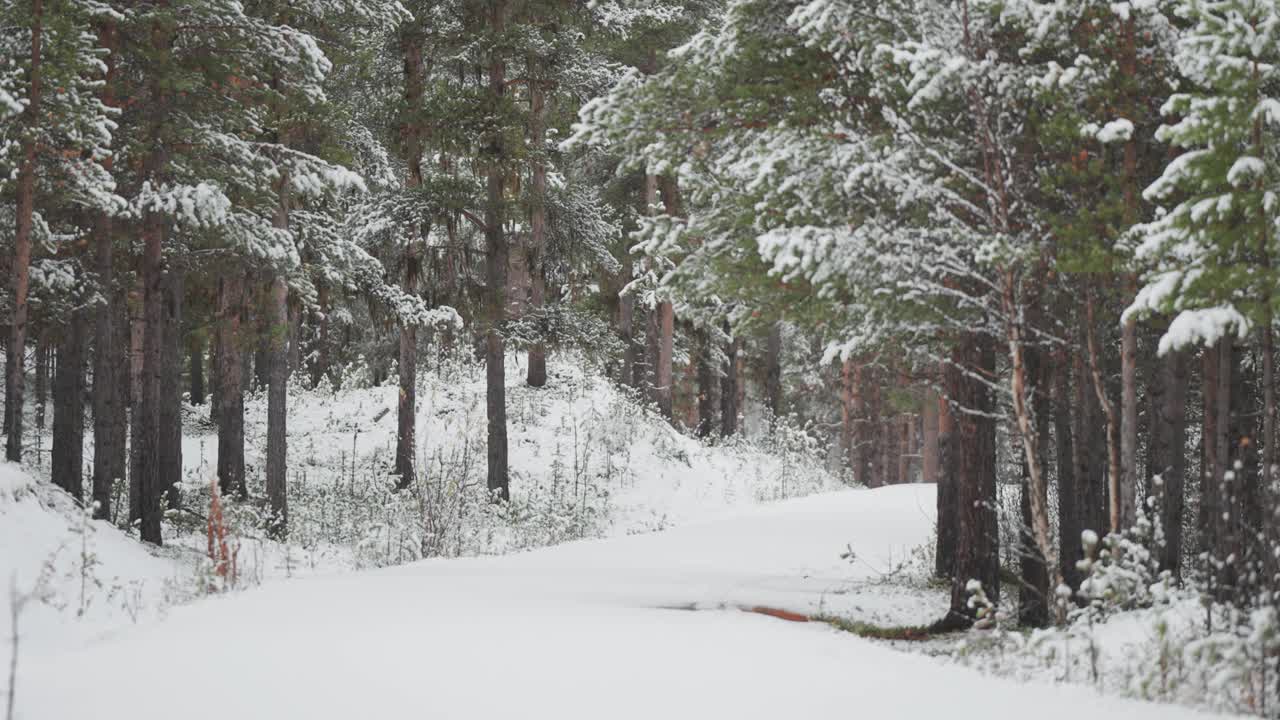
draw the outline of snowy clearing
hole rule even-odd
[[[125,633],[100,635],[78,648],[41,646],[22,655],[18,683],[19,718],[385,718],[614,717],[909,718],[941,716],[967,707],[988,717],[1192,718],[1191,711],[1102,697],[1085,688],[1006,682],[926,657],[901,653],[817,623],[792,623],[736,609],[761,605],[808,613],[865,606],[875,613],[879,572],[929,537],[933,487],[918,485],[824,494],[746,510],[650,535],[586,541],[510,556],[426,561],[391,569],[294,579],[185,606]],[[853,564],[839,556],[848,545],[859,555]]]

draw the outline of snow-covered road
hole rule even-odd
[[[75,649],[37,650],[22,659],[18,688],[19,717],[28,720],[112,719],[147,720],[473,718],[734,718],[1063,718],[1190,718],[1192,711],[1101,697],[1081,687],[1014,684],[921,656],[900,653],[817,623],[792,623],[733,608],[764,605],[810,613],[826,611],[925,623],[943,608],[904,604],[875,579],[928,537],[934,499],[930,486],[901,486],[879,490],[833,493],[757,508],[656,534],[578,543],[515,556],[426,562],[382,571],[298,579],[177,608],[163,621],[122,630]],[[839,557],[848,545],[858,556],[853,563]]]

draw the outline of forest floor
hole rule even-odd
[[[197,718],[720,718],[937,718],[957,713],[1010,718],[1191,718],[1190,711],[1099,695],[1092,688],[1052,683],[1053,670],[1029,671],[1025,656],[1017,682],[954,663],[964,639],[889,645],[844,630],[908,631],[936,620],[947,605],[947,591],[929,581],[935,500],[932,485],[844,490],[796,440],[708,445],[675,432],[585,369],[555,366],[552,387],[537,392],[512,383],[513,511],[465,500],[484,463],[471,455],[483,429],[483,378],[469,373],[424,377],[419,420],[431,481],[406,494],[386,494],[385,472],[394,431],[394,386],[298,393],[291,397],[291,540],[280,544],[255,535],[254,503],[229,504],[242,576],[237,588],[211,593],[201,508],[207,505],[214,441],[191,408],[183,508],[166,522],[166,548],[148,549],[108,523],[91,521],[35,468],[0,464],[0,578],[14,585],[0,600],[6,618],[16,597],[26,596],[16,632],[21,644],[0,643],[17,661],[15,720]],[[264,436],[262,398],[251,397],[246,413],[251,482]],[[454,523],[421,528],[422,506]],[[968,655],[981,669],[995,654]]]
[[[705,718],[950,717],[969,709],[988,718],[1191,718],[1191,712],[1100,696],[1086,688],[1000,680],[920,655],[901,653],[817,622],[797,623],[743,610],[766,607],[806,614],[835,613],[877,621],[925,622],[937,607],[905,604],[883,588],[878,570],[928,535],[932,489],[926,485],[853,490],[772,504],[649,535],[586,541],[504,557],[433,560],[367,572],[299,578],[172,609],[167,619],[96,637],[78,646],[23,653],[18,676],[20,718],[391,718]],[[839,556],[847,545],[859,554],[853,564]]]

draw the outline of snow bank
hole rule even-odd
[[[44,648],[74,643],[86,636],[154,615],[192,583],[195,559],[175,550],[156,554],[108,523],[89,519],[72,497],[45,481],[39,481],[14,463],[0,463],[0,580],[4,585],[0,598],[4,626],[8,628],[13,592],[30,597],[20,619],[20,631],[31,640],[27,647]]]

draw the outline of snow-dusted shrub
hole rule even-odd
[[[514,472],[512,480],[513,491],[509,502],[496,502],[487,488],[483,455],[471,456],[470,452],[483,451],[484,444],[468,443],[447,455],[441,451],[434,456],[425,476],[404,492],[407,502],[417,502],[419,509],[419,549],[423,557],[449,557],[510,552],[603,535],[609,518],[608,491],[595,477],[575,473],[570,461],[553,462],[551,477]]]
[[[948,650],[952,657],[960,663],[977,667],[985,672],[1004,673],[1011,667],[1015,667],[1019,659],[1027,655],[1028,637],[1011,628],[1012,619],[1007,611],[988,594],[980,580],[971,579],[966,583],[967,605],[974,613],[976,620],[972,632],[963,634],[958,642]]]
[[[586,538],[602,537],[607,529],[607,521],[609,516],[608,489],[596,483],[584,484],[577,491],[565,485],[547,485],[545,478],[536,481],[508,503],[486,505],[496,515],[494,525],[506,533],[505,544],[507,550],[518,550],[543,547]]]
[[[1257,582],[1246,607],[1216,600],[1201,568],[1188,568],[1181,586],[1166,572],[1160,572],[1156,553],[1163,541],[1158,508],[1149,502],[1132,529],[1102,538],[1087,530],[1083,537],[1086,559],[1079,564],[1086,575],[1076,599],[1084,604],[1072,603],[1067,625],[1022,633],[999,632],[999,622],[981,623],[991,630],[968,634],[947,650],[959,661],[979,669],[1024,680],[1039,679],[1088,683],[1107,693],[1223,711],[1274,717],[1280,708],[1280,623],[1273,591],[1266,587],[1266,573],[1259,568],[1246,568],[1246,576]],[[979,587],[973,586],[972,607],[994,612]],[[1253,557],[1268,556],[1275,551],[1259,539],[1260,547],[1249,554]]]
[[[1105,614],[1115,611],[1149,607],[1155,604],[1167,602],[1174,581],[1170,573],[1159,569],[1158,551],[1164,544],[1158,516],[1153,503],[1150,515],[1139,506],[1135,526],[1121,533],[1112,533],[1100,540],[1095,532],[1086,529],[1081,535],[1086,558],[1077,563],[1084,576],[1079,592],[1080,596],[1087,601],[1089,611]]]
[[[1219,609],[1219,629],[1187,643],[1182,655],[1189,670],[1186,675],[1190,683],[1190,696],[1202,698],[1205,704],[1216,709],[1257,714],[1268,712],[1274,717],[1280,697],[1276,695],[1280,656],[1280,626],[1275,605],[1267,605],[1248,610],[1226,607]]]
[[[968,607],[973,611],[976,620],[975,627],[982,629],[992,628],[998,630],[1002,619],[998,606],[988,595],[981,581],[971,578],[966,584],[966,591],[969,596],[967,602]]]
[[[741,434],[722,439],[708,439],[707,443],[714,443],[719,451],[735,457],[751,472],[754,499],[759,502],[769,502],[804,496],[844,485],[830,472],[827,460],[828,448],[815,432],[811,424],[802,425],[794,414],[776,418],[767,432],[757,436]]]
[[[341,388],[355,389],[373,387],[373,373],[364,355],[358,355],[355,359],[335,369],[332,383],[322,383],[329,386],[331,390],[335,386]]]
[[[759,444],[760,449],[779,459],[776,487],[767,489],[777,491],[776,497],[758,497],[762,500],[779,499],[816,492],[818,488],[806,487],[818,481],[825,474],[826,448],[813,431],[812,422],[802,426],[795,415],[786,415],[775,420],[770,431]]]
[[[1058,607],[1065,612],[1067,623],[1064,627],[1035,631],[1026,650],[1046,664],[1061,667],[1061,679],[1086,678],[1095,685],[1104,683],[1104,674],[1109,673],[1111,681],[1123,677],[1122,688],[1125,693],[1146,697],[1155,676],[1136,678],[1130,667],[1118,670],[1107,667],[1098,632],[1107,619],[1122,613],[1147,609],[1167,607],[1173,598],[1174,583],[1171,573],[1160,570],[1158,556],[1164,537],[1159,521],[1160,514],[1153,498],[1149,499],[1145,510],[1140,505],[1134,527],[1119,533],[1111,533],[1100,539],[1094,530],[1084,530],[1081,535],[1084,558],[1076,564],[1084,576],[1076,597],[1083,605],[1072,604],[1070,588],[1062,586],[1057,593]],[[1151,643],[1143,643],[1143,652],[1159,656],[1165,662],[1143,665],[1142,669],[1168,669],[1169,625],[1156,623]],[[1168,681],[1167,673],[1160,678]]]
[[[554,351],[571,350],[580,360],[597,369],[604,367],[623,355],[623,344],[613,326],[599,313],[578,305],[567,303],[556,303],[537,308],[529,308],[519,317],[508,321],[504,329],[508,349],[526,350],[539,343]]]

